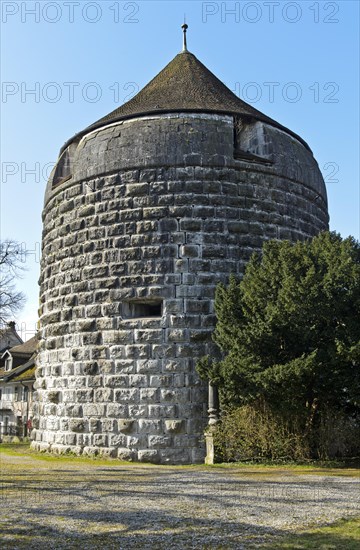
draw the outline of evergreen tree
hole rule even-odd
[[[217,322],[214,338],[222,353],[223,360],[216,362],[205,356],[198,364],[198,373],[219,386],[223,405],[242,405],[262,401],[282,415],[303,415],[307,422],[313,422],[323,411],[340,410],[350,415],[360,415],[360,246],[352,237],[343,240],[337,233],[324,232],[311,240],[296,243],[273,241],[266,242],[261,255],[253,255],[248,265],[243,279],[239,283],[233,275],[227,288],[221,285],[217,288],[215,303]]]

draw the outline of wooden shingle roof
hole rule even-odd
[[[299,136],[256,109],[239,98],[224,84],[202,63],[191,52],[184,51],[179,54],[135,96],[127,102],[100,119],[72,138],[63,146],[62,151],[74,140],[93,130],[120,120],[149,115],[177,112],[195,112],[237,115],[265,122],[282,130],[293,136],[309,149],[308,145]]]

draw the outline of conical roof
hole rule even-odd
[[[268,123],[294,136],[308,148],[307,144],[297,135],[240,99],[228,88],[202,63],[191,53],[186,50],[179,54],[161,71],[133,98],[88,127],[66,143],[63,149],[76,137],[80,137],[90,131],[120,120],[141,116],[156,114],[176,112],[195,112],[239,115]]]
[[[109,122],[125,117],[165,112],[194,111],[224,113],[235,113],[252,116],[274,122],[269,118],[240,99],[228,88],[202,63],[191,53],[187,51],[179,54],[133,98],[98,121],[98,123]]]

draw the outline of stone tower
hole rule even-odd
[[[64,146],[47,185],[43,215],[43,250],[40,285],[40,342],[37,373],[37,401],[34,406],[32,447],[41,450],[109,455],[124,459],[168,463],[194,463],[204,461],[204,431],[207,421],[207,388],[200,382],[195,371],[196,358],[214,352],[210,337],[215,324],[214,297],[216,283],[228,281],[230,273],[241,273],[252,252],[260,249],[265,239],[304,239],[328,228],[327,198],[323,179],[309,147],[300,137],[239,99],[191,53],[185,47],[148,85],[129,101],[69,140]]]

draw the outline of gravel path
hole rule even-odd
[[[278,536],[303,528],[335,521],[340,518],[359,515],[360,503],[359,479],[354,477],[299,474],[290,471],[263,473],[257,470],[162,467],[147,465],[125,465],[114,463],[49,462],[28,457],[11,457],[0,453],[1,493],[1,509],[0,524],[2,532],[1,548],[56,549],[70,548],[93,549],[101,548],[134,549],[244,549],[261,546]]]

